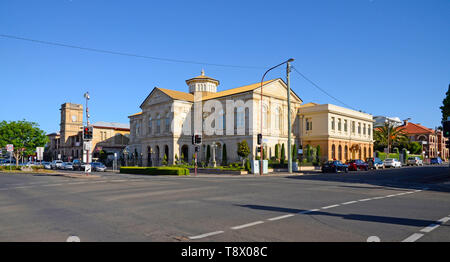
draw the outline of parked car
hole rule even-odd
[[[435,157],[437,158],[431,158],[430,160],[430,164],[442,164],[442,159],[439,157]]]
[[[382,168],[383,169],[385,168],[384,164],[382,160],[378,158],[367,158],[366,161],[369,167],[369,169],[378,169]]]
[[[73,170],[73,166],[72,162],[63,162],[60,168],[60,169],[67,170]]]
[[[420,157],[409,157],[407,160],[407,166],[423,166],[423,162],[421,158],[420,160]]]
[[[80,161],[82,160],[76,159],[74,160],[73,161],[73,169],[79,171],[84,171],[84,166],[85,164]]]
[[[384,163],[385,167],[401,168],[402,166],[401,162],[394,158],[388,158],[384,160]]]
[[[51,169],[51,162],[42,162],[42,167],[43,165],[44,169]]]
[[[350,171],[365,170],[366,172],[369,168],[369,165],[365,162],[359,159],[355,159],[357,160],[351,160],[347,162],[348,167]]]
[[[334,161],[329,161],[325,162],[322,166],[322,172],[324,173],[328,172],[332,172],[336,173],[340,171],[343,172],[347,173],[349,169],[348,165],[345,164],[340,161],[336,161],[336,160]]]
[[[60,169],[61,165],[62,165],[63,161],[59,160],[55,160],[53,161],[52,161],[51,165],[51,169]]]
[[[94,171],[99,171],[104,172],[106,171],[106,167],[103,163],[99,162],[95,162],[91,163],[91,170]]]

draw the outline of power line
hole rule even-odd
[[[68,48],[77,49],[94,52],[124,56],[141,58],[154,60],[168,62],[178,63],[193,64],[213,66],[222,67],[234,68],[249,69],[266,69],[266,67],[248,66],[234,65],[226,64],[206,63],[206,62],[183,60],[175,59],[149,56],[137,54],[120,52],[113,51],[101,49],[86,47],[79,46],[61,43],[46,41],[39,40],[10,35],[0,34],[0,37],[30,42],[49,45]]]
[[[347,104],[333,96],[319,86],[300,72],[294,67],[292,67],[298,74],[310,83],[315,87],[331,98],[340,103],[346,106],[347,107],[357,111],[361,111]]]

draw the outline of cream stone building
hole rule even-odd
[[[237,154],[237,143],[246,140],[250,146],[250,157],[256,156],[257,136],[260,132],[261,122],[261,83],[256,83],[222,91],[218,91],[219,81],[205,75],[203,71],[199,76],[186,80],[188,92],[184,92],[155,87],[140,106],[141,112],[130,116],[130,140],[129,151],[133,156],[141,159],[143,165],[150,166],[161,165],[165,155],[169,164],[173,164],[176,157],[184,157],[184,161],[192,162],[194,151],[191,138],[193,133],[199,133],[203,135],[203,139],[199,154],[199,161],[205,161],[208,144],[211,148],[211,154],[217,163],[221,165],[223,148],[226,144],[228,162],[236,162],[240,160]],[[274,79],[263,82],[263,115],[262,119],[264,144],[267,158],[273,156],[276,144],[287,144],[288,134],[287,107],[287,85],[282,79]],[[299,132],[298,111],[303,101],[292,90],[290,94],[292,126],[292,143],[297,145],[300,141],[298,136]]]
[[[365,161],[367,157],[373,157],[373,127],[374,121],[372,115],[341,107],[330,104],[323,104],[309,103],[300,106],[298,113],[301,125],[300,128],[301,132],[299,135],[304,149],[307,144],[316,147],[320,145],[322,154],[321,155],[322,161],[327,160],[340,160],[344,162],[351,159],[361,159]]]
[[[65,161],[71,161],[75,159],[81,159],[85,162],[86,153],[83,149],[83,106],[79,104],[65,103],[61,105],[60,132],[48,134],[49,142],[46,148],[46,154],[50,160],[61,159]],[[121,154],[123,150],[128,144],[129,140],[128,136],[130,131],[129,124],[125,124],[108,122],[97,122],[93,124],[93,133],[92,146],[90,158],[94,157],[101,149],[107,153],[117,153]]]

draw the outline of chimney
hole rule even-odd
[[[407,125],[409,120],[407,119],[405,120],[403,120],[403,125],[406,126]]]

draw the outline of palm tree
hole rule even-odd
[[[388,151],[389,149],[389,153],[392,146],[397,146],[403,143],[407,143],[409,139],[405,132],[404,127],[397,127],[393,126],[388,123],[387,123],[382,127],[376,128],[374,134],[374,139],[376,144],[379,145],[385,146],[389,146]]]

